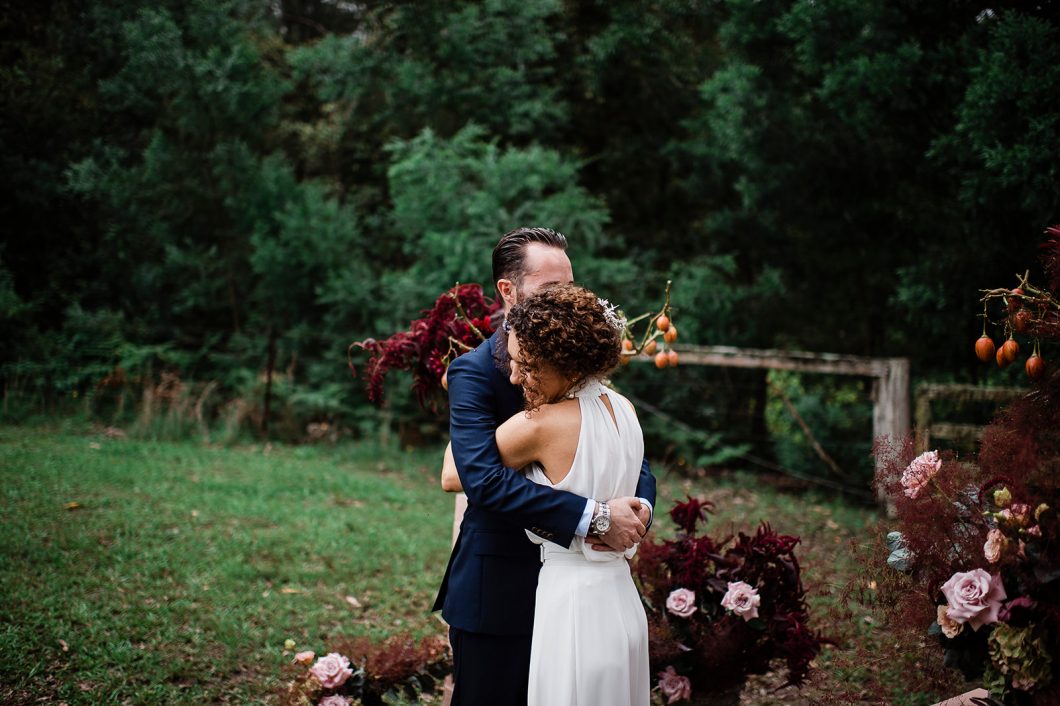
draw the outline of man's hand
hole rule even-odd
[[[598,537],[590,537],[586,539],[597,551],[624,551],[640,541],[646,530],[646,519],[642,520],[642,516],[647,517],[648,509],[642,505],[639,499],[634,497],[625,497],[611,500],[607,503],[611,512],[611,527],[607,533]]]

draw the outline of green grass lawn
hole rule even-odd
[[[325,638],[338,634],[382,636],[407,629],[417,636],[444,629],[428,611],[446,562],[451,534],[452,500],[437,489],[434,467],[437,453],[405,453],[368,446],[207,448],[193,443],[154,443],[25,427],[1,427],[0,432],[0,495],[4,509],[0,548],[0,703],[30,703],[42,696],[72,704],[265,703],[281,665],[291,658],[282,654],[284,639],[293,638],[301,649],[323,650]],[[354,596],[362,607],[353,607],[345,597]]]
[[[291,655],[282,649],[286,638],[320,653],[335,636],[382,637],[406,630],[417,637],[445,631],[429,609],[448,558],[453,498],[439,491],[435,476],[441,449],[408,452],[371,445],[207,447],[195,442],[168,443],[109,438],[84,426],[0,426],[0,496],[3,508],[0,573],[0,704],[49,703],[79,704],[269,703]],[[810,492],[792,493],[751,475],[736,474],[691,480],[660,473],[657,533],[670,534],[666,512],[676,498],[703,493],[719,506],[707,529],[714,536],[752,528],[765,518],[779,531],[803,537],[799,551],[816,626],[841,642],[818,658],[819,678],[802,691],[770,692],[783,681],[774,675],[753,679],[744,693],[743,703],[813,704],[838,686],[855,691],[879,665],[861,664],[847,653],[852,644],[876,646],[886,655],[888,634],[864,608],[848,618],[835,617],[846,604],[841,589],[859,573],[847,544],[878,521],[876,512]],[[915,664],[909,655],[882,666],[896,677],[887,695],[865,689],[864,703],[931,703],[926,694],[903,695],[901,670]]]

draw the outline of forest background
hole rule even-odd
[[[983,381],[971,347],[980,330],[979,287],[1010,286],[1034,257],[1044,226],[1060,221],[1060,10],[1056,3],[848,0],[370,2],[210,0],[152,2],[59,0],[3,4],[0,164],[0,372],[5,422],[73,411],[150,437],[200,434],[217,442],[260,435],[275,440],[396,435],[412,446],[445,436],[444,415],[419,409],[404,380],[394,380],[382,415],[347,371],[346,351],[351,341],[398,332],[456,281],[489,283],[489,252],[501,233],[519,225],[548,225],[569,236],[576,278],[632,313],[657,307],[669,278],[682,342],[911,358],[914,381]],[[689,469],[720,462],[828,475],[773,391],[780,387],[844,470],[847,489],[864,491],[871,472],[869,383],[816,376],[684,367],[664,371],[633,365],[615,379],[623,390],[670,416],[644,415],[651,450],[669,465]],[[993,384],[1021,380],[1016,367],[989,375]]]

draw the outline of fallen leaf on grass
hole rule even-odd
[[[831,530],[835,530],[839,529],[840,525],[833,520],[829,518],[826,522],[827,528]]]
[[[97,442],[90,442],[89,444],[89,448],[95,450],[100,450],[101,448],[101,444]]]
[[[64,504],[64,508],[67,510],[73,510],[81,508],[83,506],[78,502],[72,501]]]
[[[346,602],[350,604],[354,609],[361,609],[362,605],[357,598],[351,595],[345,597]]]
[[[303,593],[303,590],[301,589],[289,587],[284,587],[281,589],[281,593],[288,594],[298,594]]]
[[[87,692],[91,691],[96,687],[90,682],[78,682],[78,686],[82,692]]]
[[[58,641],[60,645],[63,652],[68,652],[69,650],[69,646],[67,642],[65,640],[59,639]]]

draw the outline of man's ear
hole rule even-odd
[[[497,289],[505,303],[506,308],[511,308],[516,302],[516,287],[515,283],[507,279],[499,279],[496,284]]]

